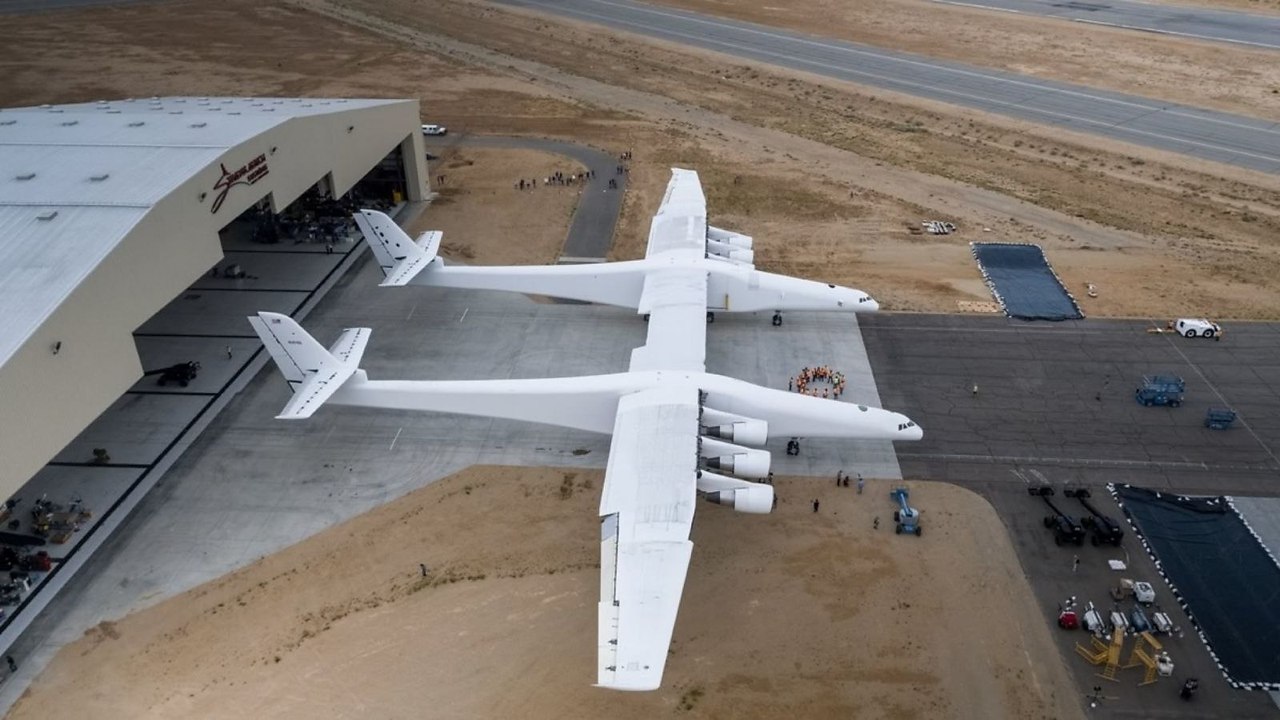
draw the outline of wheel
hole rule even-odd
[[[643,319],[645,322],[649,322],[650,318],[650,314],[648,313],[643,314]]]
[[[714,312],[708,311],[706,316],[707,320],[707,324],[714,323],[715,319]]]
[[[1174,407],[1175,408],[1180,406],[1180,402],[1181,401],[1173,400],[1169,402],[1170,407]]]
[[[922,527],[918,525],[917,525],[915,529],[915,533],[914,534],[919,538],[922,534]]]
[[[1049,528],[1053,527],[1054,521],[1053,516],[1046,516],[1043,520],[1043,524],[1045,528]]]
[[[897,509],[893,513],[893,521],[897,524],[900,520],[900,513]]]
[[[185,380],[180,380],[179,383],[181,387],[187,387],[189,383]]]
[[[1185,333],[1184,337],[1191,338],[1196,337],[1196,331],[1193,329],[1188,329]]]
[[[166,385],[166,381],[162,376],[158,381],[158,385],[162,387]]]
[[[903,529],[902,525],[898,523],[895,527],[895,534],[901,534]]]
[[[1084,537],[1083,535],[1079,537],[1078,537],[1075,542],[1076,546],[1081,547],[1083,546],[1084,542]]]
[[[1062,544],[1062,539],[1060,535],[1055,534],[1054,539],[1056,547],[1057,546],[1061,546]]]
[[[1143,402],[1144,406],[1150,407],[1153,405],[1153,401],[1150,399],[1144,399]]]
[[[1202,335],[1205,338],[1213,338],[1215,335],[1215,331],[1212,329],[1206,329]]]

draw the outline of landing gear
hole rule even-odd
[[[706,320],[708,324],[714,323],[715,319],[715,313],[709,310],[706,314]]]
[[[782,326],[782,316],[780,311],[776,311],[772,318],[772,326],[777,327]]]
[[[645,313],[644,315],[643,313],[643,319],[645,323],[649,322],[650,318],[650,313]]]
[[[793,437],[788,441],[787,446],[786,454],[790,456],[798,456],[800,453],[800,448],[798,439]]]

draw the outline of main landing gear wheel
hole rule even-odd
[[[782,316],[780,312],[775,312],[772,318],[772,326],[778,327],[782,325]]]

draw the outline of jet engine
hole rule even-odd
[[[704,436],[700,442],[699,453],[704,460],[702,465],[708,469],[725,471],[741,477],[762,479],[768,476],[771,462],[771,454],[767,451],[743,447]]]
[[[752,265],[754,261],[754,253],[752,249],[739,247],[725,243],[712,240],[707,240],[707,249],[710,254],[738,263]]]
[[[749,487],[707,493],[705,496],[708,501],[716,504],[728,506],[738,512],[757,514],[765,514],[770,513],[773,507],[774,492],[772,486],[751,483]]]
[[[766,444],[768,437],[768,425],[765,421],[748,418],[719,411],[709,408],[704,408],[701,420],[704,434],[711,437],[743,444],[759,446]]]
[[[738,233],[717,228],[713,226],[708,226],[707,235],[708,240],[709,240],[749,250],[753,248],[753,241],[752,237]]]

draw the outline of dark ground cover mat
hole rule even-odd
[[[1237,688],[1280,690],[1280,565],[1226,497],[1190,497],[1122,484],[1111,486],[1111,490],[1164,579],[1197,628],[1201,638],[1228,681]]]
[[[1008,316],[1028,320],[1063,320],[1084,318],[1082,311],[1051,268],[1043,251],[1038,245],[1003,243],[971,243],[972,252],[991,291]]]

